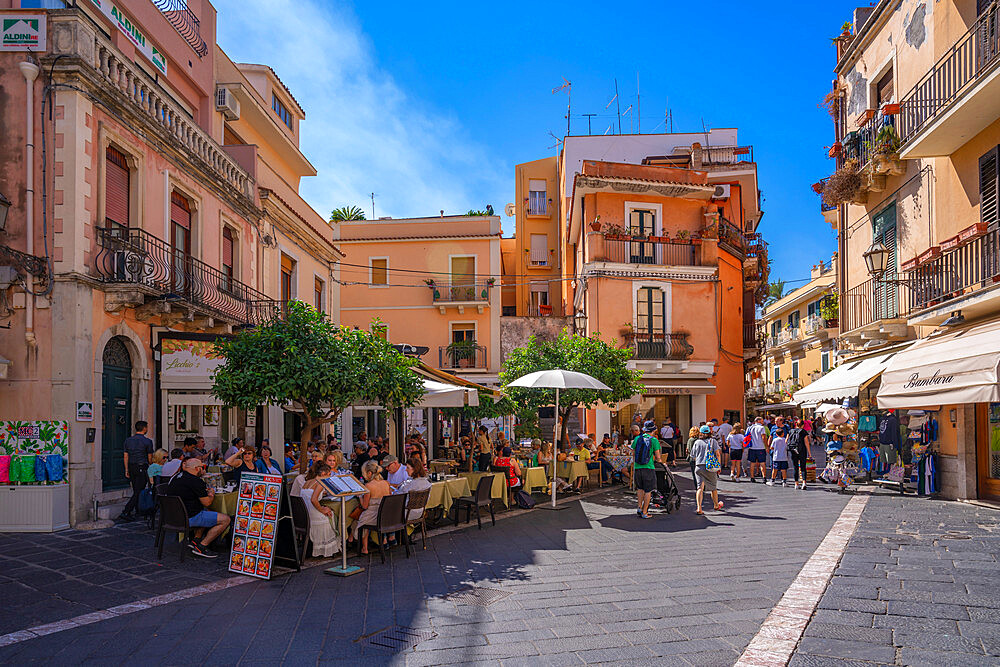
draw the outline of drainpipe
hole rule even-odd
[[[26,233],[26,253],[34,256],[34,193],[33,186],[34,182],[33,107],[33,84],[39,73],[39,66],[29,61],[25,61],[18,64],[26,82]],[[25,341],[29,348],[34,348],[36,344],[36,339],[33,327],[33,318],[35,303],[35,298],[32,292],[34,287],[29,283],[26,290],[26,310]],[[28,279],[33,282],[33,276]]]

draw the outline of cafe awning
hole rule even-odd
[[[839,402],[844,398],[857,396],[860,390],[883,372],[892,358],[899,354],[899,350],[879,354],[859,359],[852,359],[844,362],[814,382],[794,393],[792,400],[797,404],[831,402]]]
[[[479,398],[478,391],[474,388],[460,386],[438,382],[423,377],[424,395],[413,408],[429,408],[479,406]]]
[[[951,404],[1000,402],[1000,321],[956,330],[950,329],[937,335],[920,340],[893,358],[884,373],[877,399],[879,408],[909,408]]]
[[[759,412],[775,411],[791,409],[797,409],[799,406],[795,403],[776,403],[774,404],[758,405],[754,407],[754,411]]]

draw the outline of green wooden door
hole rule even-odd
[[[127,349],[122,341],[117,337],[110,340],[104,352],[102,388],[102,486],[105,491],[124,487],[128,485],[123,463],[124,441],[130,435],[131,429],[130,419],[132,414],[131,398],[131,360]]]

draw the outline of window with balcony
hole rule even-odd
[[[547,188],[545,179],[529,179],[528,207],[528,215],[536,215],[543,216],[547,215]]]
[[[296,261],[282,252],[281,259],[280,282],[280,298],[282,302],[286,303],[294,299],[294,278],[296,265]]]
[[[873,242],[881,242],[888,251],[886,265],[885,280],[876,281],[873,286],[874,292],[874,319],[890,319],[898,316],[897,289],[896,284],[889,281],[897,277],[896,207],[895,201],[873,216]]]
[[[233,282],[235,278],[235,268],[234,264],[235,252],[235,241],[232,229],[228,226],[224,226],[222,234],[222,259],[221,268],[224,276],[222,288],[228,291],[232,290]]]
[[[1000,169],[998,163],[1000,159],[1000,147],[995,147],[979,158],[979,183],[980,205],[980,220],[987,225],[996,226],[1000,221],[1000,203],[998,199],[1000,195]]]
[[[105,211],[106,221],[109,227],[116,225],[128,228],[130,219],[130,172],[125,154],[109,145],[106,150],[105,177]]]
[[[883,104],[894,102],[893,68],[890,66],[886,72],[876,81],[874,88],[875,108],[880,109]]]
[[[636,311],[637,321],[636,332],[652,339],[658,334],[662,337],[665,331],[665,303],[663,290],[651,287],[644,287],[637,291]]]
[[[388,285],[388,258],[369,258],[370,274],[370,286],[379,286],[384,287]]]
[[[795,329],[799,327],[800,321],[800,311],[797,310],[789,313],[787,320],[789,329]]]
[[[192,212],[189,200],[174,190],[171,194],[170,221],[170,243],[172,251],[172,289],[177,292],[186,293],[189,287],[187,278],[189,261],[191,253],[191,242]]]
[[[314,277],[314,305],[317,311],[321,313],[325,312],[325,282],[321,279],[317,277]]]
[[[773,383],[779,383],[781,379],[780,366],[776,365],[773,369]]]
[[[654,210],[640,209],[630,209],[629,214],[629,233],[634,237],[647,237],[655,234],[656,217]],[[655,244],[647,242],[631,242],[630,247],[630,262],[646,264],[655,263]]]
[[[530,234],[530,264],[533,266],[548,266],[548,243],[546,234]]]
[[[473,301],[476,297],[476,256],[457,256],[451,258],[451,287],[451,301]]]
[[[294,120],[288,108],[278,99],[276,95],[272,94],[272,108],[276,114],[288,128],[294,130]]]
[[[780,320],[776,320],[771,323],[771,336],[776,339],[780,333],[782,328],[782,324]]]
[[[533,282],[530,286],[530,313],[535,316],[552,313],[549,302],[549,285],[545,282]]]

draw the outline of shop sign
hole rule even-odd
[[[902,385],[902,389],[921,388],[930,386],[947,385],[954,381],[955,375],[940,375],[940,369],[936,369],[931,377],[921,378],[919,372],[913,372],[909,377],[907,382]]]
[[[44,51],[46,47],[46,16],[42,14],[14,14],[4,13],[0,22],[0,51]]]
[[[230,571],[266,579],[270,578],[274,556],[282,483],[282,476],[243,472],[241,478],[229,568]]]
[[[224,359],[215,352],[214,344],[210,341],[200,341],[165,338],[161,342],[161,376],[165,379],[190,379],[211,382],[213,373],[217,367],[223,363]]]
[[[92,4],[98,8],[113,23],[118,26],[119,30],[135,45],[136,49],[148,59],[158,71],[165,75],[167,74],[167,61],[165,56],[155,47],[141,30],[123,13],[121,9],[108,0],[91,0]]]
[[[648,387],[648,385],[643,393],[645,395],[686,395],[692,393],[690,389],[678,387]]]
[[[0,421],[0,455],[11,455],[19,453],[68,455],[68,445],[69,425],[68,421],[52,421],[48,420],[28,421],[13,421]]]

